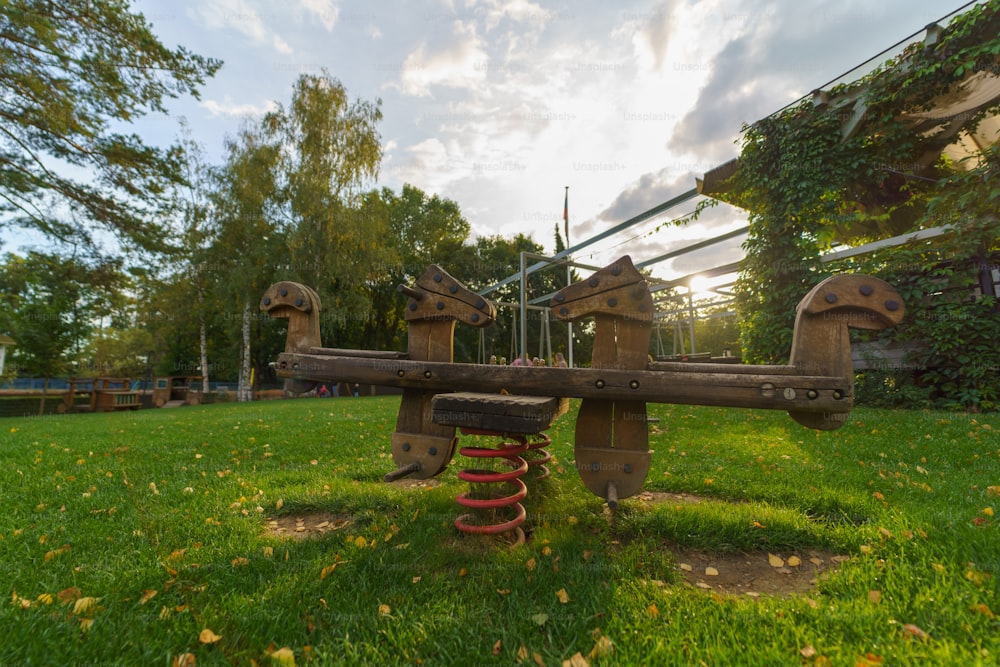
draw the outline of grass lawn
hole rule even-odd
[[[498,548],[455,531],[458,460],[432,484],[383,484],[381,477],[394,467],[388,449],[398,397],[298,400],[0,420],[0,619],[0,664],[371,664],[878,665],[986,665],[1000,662],[1000,539],[1000,416],[856,410],[842,430],[826,433],[807,430],[780,413],[651,404],[653,464],[643,495],[625,500],[615,516],[582,486],[572,462],[574,406],[552,429],[553,476],[528,486],[529,543],[515,549]],[[798,593],[769,594],[769,583],[811,578],[822,568],[818,582]],[[760,579],[737,581],[725,577],[753,562]]]

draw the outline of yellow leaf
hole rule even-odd
[[[43,604],[48,605],[52,604],[55,601],[52,595],[48,593],[41,593],[37,598],[38,601]]]
[[[773,555],[775,554],[768,553],[768,561],[770,566],[776,568],[784,567],[785,563],[784,559],[779,556]]]
[[[387,616],[391,613],[391,609],[389,605],[385,604],[380,604],[378,607],[378,614],[383,617]]]
[[[497,657],[501,651],[502,640],[498,639],[494,644],[492,650],[492,654]]]
[[[801,655],[806,658],[810,658],[815,656],[817,652],[815,648],[811,645],[808,645],[799,650]]]
[[[881,591],[877,590],[870,590],[868,593],[868,597],[870,601],[874,604],[878,604],[881,599]]]
[[[269,546],[266,546],[262,548],[263,555],[267,558],[271,558],[273,555],[273,547]]]
[[[539,653],[535,652],[532,654],[532,658],[538,667],[545,667],[544,661],[542,657]]]
[[[529,655],[528,649],[523,644],[517,650],[515,663],[519,664],[525,660],[528,659]]]
[[[564,587],[555,593],[560,603],[565,604],[569,602],[569,596]]]
[[[154,597],[158,594],[157,590],[148,589],[143,591],[143,595],[139,599],[140,604],[144,604]]]
[[[584,658],[580,652],[578,652],[572,656],[568,660],[564,660],[562,664],[565,667],[589,667],[589,662]]]
[[[542,550],[542,554],[546,556],[551,555],[551,549],[549,546],[545,546]]]
[[[93,624],[94,620],[91,618],[80,618],[79,621],[81,631],[85,633],[90,630],[90,629]]]
[[[284,667],[294,667],[295,663],[295,658],[294,651],[288,647],[283,647],[270,653],[269,656],[274,662]]]
[[[232,566],[235,567],[245,566],[249,564],[249,560],[244,557],[236,557],[231,562]]]
[[[281,509],[283,506],[283,499],[279,498],[276,502],[275,507],[276,505],[276,509]]]
[[[529,571],[534,571],[536,567],[536,562],[534,557],[531,557],[525,564],[526,569]]]
[[[981,510],[982,514],[989,517],[993,517],[994,515],[994,511],[992,507],[986,507]]]
[[[415,584],[420,582],[422,578],[421,576],[413,576],[411,582]]]
[[[73,611],[72,613],[76,615],[85,614],[94,609],[99,599],[94,597],[80,597],[75,601]]]
[[[719,576],[719,571],[715,568],[710,566],[705,568],[705,575],[708,576]]]
[[[994,496],[1000,496],[1000,485],[995,485],[986,487],[987,495]]]
[[[336,569],[336,568],[340,563],[339,561],[327,566],[322,569],[320,578],[323,580]]]
[[[793,555],[787,559],[787,565],[790,567],[800,567],[802,560],[798,557]]]
[[[614,649],[612,640],[602,634],[596,642],[588,657],[592,659],[607,657],[612,654]]]
[[[211,629],[205,628],[200,632],[199,637],[199,641],[203,644],[210,644],[218,642],[222,637],[222,636],[215,634]]]
[[[657,606],[655,603],[651,603],[647,608],[647,612],[649,616],[654,618],[659,615],[659,611]]]
[[[357,536],[354,541],[355,545],[359,548],[365,548],[368,544],[367,540],[361,536]]]
[[[171,663],[171,667],[194,667],[196,664],[196,658],[194,654],[188,653],[184,653],[177,656],[175,656]]]

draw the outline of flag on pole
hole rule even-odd
[[[569,238],[568,215],[568,186],[565,186],[564,213],[563,213],[565,238],[567,247],[570,245]]]

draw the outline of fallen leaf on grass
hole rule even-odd
[[[221,640],[222,636],[215,633],[210,629],[206,628],[200,632],[199,637],[199,641],[203,644],[212,644],[217,642]]]
[[[581,653],[578,652],[572,656],[568,660],[564,660],[562,664],[565,667],[589,667],[589,662],[583,657]]]
[[[321,572],[320,579],[323,580],[336,569],[336,568],[340,563],[339,561],[334,563],[323,568]]]
[[[516,654],[515,663],[518,664],[528,659],[529,655],[528,649],[522,644],[518,649]]]
[[[90,630],[94,622],[94,618],[79,618],[79,624],[81,632],[85,633]]]
[[[647,614],[651,617],[656,618],[659,614],[659,610],[655,603],[651,603],[647,608]]]
[[[779,556],[773,555],[775,554],[768,553],[768,561],[770,566],[776,568],[784,567],[785,563],[784,559]]]
[[[378,612],[379,616],[384,617],[388,616],[391,612],[390,606],[386,604],[380,604],[378,607]]]
[[[803,561],[798,557],[793,555],[788,558],[786,564],[790,567],[799,567]]]
[[[594,646],[588,655],[590,659],[604,658],[613,654],[614,648],[612,640],[602,634],[597,640]]]
[[[76,615],[86,614],[92,611],[96,606],[100,598],[90,597],[80,597],[75,601],[72,613]]]
[[[294,667],[295,663],[295,655],[293,650],[288,647],[283,647],[268,654],[271,659],[276,663],[284,667]]]
[[[502,640],[498,639],[494,644],[492,648],[492,654],[495,656],[499,656],[501,649]]]
[[[881,591],[877,590],[870,590],[868,593],[868,597],[870,601],[874,604],[878,604],[881,599]]]
[[[525,564],[526,569],[529,571],[534,571],[536,568],[536,561],[534,557],[531,557]]]
[[[983,603],[978,603],[980,604],[970,606],[970,610],[984,615],[991,619],[994,618],[994,614],[987,605]]]
[[[171,667],[194,667],[196,664],[196,658],[194,654],[188,653],[184,653],[177,656],[175,656],[171,662]]]
[[[914,638],[922,640],[926,640],[929,636],[926,632],[919,627],[913,624],[904,624],[901,628]]]
[[[570,598],[564,587],[555,593],[555,594],[558,599],[560,603],[565,604],[569,603]]]
[[[236,557],[231,562],[232,567],[237,567],[249,565],[249,560],[245,557]]]
[[[58,556],[64,553],[70,549],[70,546],[67,544],[57,549],[46,552],[44,559],[45,561],[49,561]]]
[[[802,656],[806,658],[810,658],[815,656],[817,654],[817,650],[811,645],[807,645],[799,651]]]
[[[143,590],[143,595],[140,597],[139,602],[140,604],[144,604],[157,595],[159,591],[151,589]]]
[[[531,615],[530,619],[539,626],[544,626],[547,622],[549,618],[547,614],[543,613],[538,613]]]
[[[689,564],[685,563],[680,563],[679,565],[680,569],[684,571],[689,572],[693,571],[693,567]]]

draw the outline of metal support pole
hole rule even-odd
[[[688,288],[688,303],[689,331],[691,347],[691,354],[696,354],[695,331],[694,327],[695,319],[695,312],[693,304],[693,291],[689,283]]]
[[[520,357],[523,364],[527,364],[528,359],[527,346],[527,319],[526,315],[527,303],[527,270],[525,253],[522,251],[520,255],[520,313],[521,317],[520,324]]]

